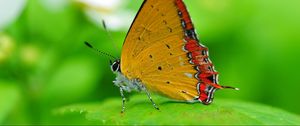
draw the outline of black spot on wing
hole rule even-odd
[[[173,31],[173,29],[169,27],[168,28],[169,32],[172,33]]]
[[[170,47],[167,43],[166,46],[169,50],[170,48]]]
[[[167,25],[167,21],[165,20],[163,20],[163,24],[166,25]]]
[[[160,70],[161,72],[162,68],[161,66],[160,66],[158,66],[158,70]]]
[[[212,82],[214,82],[214,77],[213,76],[215,75],[212,75],[206,78]]]
[[[196,40],[198,40],[197,37],[196,33],[195,33],[194,29],[190,29],[192,30],[186,30],[185,32],[186,36],[187,36]]]

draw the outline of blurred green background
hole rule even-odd
[[[143,0],[115,0],[114,6],[103,4],[103,6],[95,6],[83,0],[70,1],[66,0],[14,0],[0,2],[0,21],[4,21],[4,17],[15,16],[5,23],[0,24],[0,124],[21,124],[56,123],[64,120],[57,120],[53,115],[52,111],[56,108],[76,103],[99,102],[112,97],[119,97],[119,91],[112,83],[115,76],[110,70],[108,57],[98,56],[82,43],[87,40],[99,49],[110,53],[116,56],[120,56],[121,47],[130,24]],[[241,91],[222,90],[215,93],[215,100],[225,98],[256,102],[284,109],[293,113],[300,114],[300,102],[298,97],[300,86],[299,68],[300,62],[300,29],[300,0],[186,0],[185,0],[202,43],[210,48],[210,57],[220,75],[220,84],[239,87]],[[100,19],[105,17],[113,38],[115,45],[101,26]],[[10,7],[19,7],[15,15],[10,13],[14,10]],[[117,23],[119,17],[127,19]]]

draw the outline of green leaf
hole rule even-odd
[[[14,108],[18,102],[18,101],[20,97],[19,91],[17,87],[12,83],[11,82],[1,81],[0,79],[0,126],[3,123],[9,114]]]
[[[93,61],[88,59],[84,57],[76,57],[74,58],[66,59],[61,65],[60,67],[56,68],[56,70],[54,74],[50,79],[48,83],[47,87],[43,93],[43,99],[46,104],[48,104],[48,101],[52,101],[55,100],[57,104],[58,103],[66,103],[83,98],[89,93],[89,91],[93,90],[96,85],[95,81],[99,78],[97,75],[102,75],[101,71],[94,71],[94,68],[95,70],[97,64],[94,64]]]
[[[131,101],[127,101],[125,113],[121,114],[120,112],[121,108],[121,98],[108,99],[102,103],[92,103],[73,105],[60,108],[54,111],[56,116],[62,118],[71,113],[76,113],[82,115],[88,120],[100,124],[136,124],[140,125],[149,124],[201,124],[205,125],[210,124],[240,124],[259,125],[263,124],[266,125],[291,124],[293,125],[300,124],[300,117],[280,109],[264,105],[254,103],[231,100],[217,99],[210,105],[206,106],[199,103],[193,103],[175,102],[165,98],[157,96],[153,97],[161,109],[159,110],[154,109],[150,101],[148,101],[147,97],[143,95],[132,96]]]

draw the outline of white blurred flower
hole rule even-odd
[[[130,1],[126,0],[78,0],[76,1],[84,5],[84,9],[86,14],[91,20],[93,22],[98,26],[102,27],[102,20],[104,20],[108,29],[111,30],[115,31],[122,30],[127,30],[129,27],[132,21],[135,14],[135,13],[129,10],[127,10],[123,7]]]
[[[40,0],[40,1],[45,8],[49,10],[54,12],[63,10],[65,7],[69,5],[70,1],[71,0]]]
[[[24,0],[0,0],[0,31],[2,30],[13,21],[19,16],[23,9],[26,3],[26,1]]]
[[[88,5],[89,6],[96,8],[105,8],[109,10],[109,9],[111,10],[115,9],[119,7],[126,2],[123,0],[79,0],[77,1]]]

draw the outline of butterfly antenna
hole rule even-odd
[[[105,52],[99,50],[95,48],[89,43],[85,41],[86,42],[84,42],[86,46],[92,49],[97,52],[98,52],[98,54],[106,55],[107,56],[112,58],[116,60],[117,58]]]
[[[107,26],[104,20],[102,20],[102,23],[103,27],[105,30],[107,34],[111,40],[113,44],[113,46],[116,48],[114,49],[119,49],[116,43],[116,40],[115,42],[110,32],[108,31]]]

